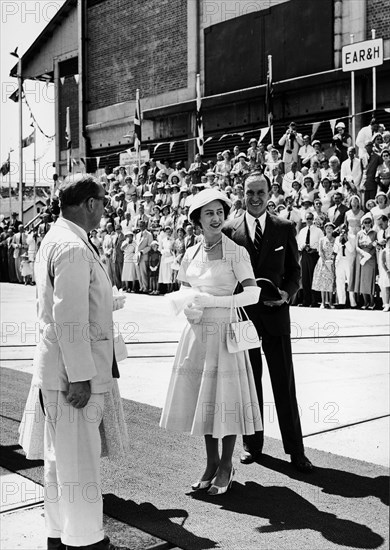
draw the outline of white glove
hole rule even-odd
[[[122,288],[119,292],[116,286],[114,286],[113,289],[113,311],[116,311],[120,309],[124,308],[125,303],[127,296],[123,293]]]
[[[178,291],[167,294],[165,297],[169,302],[176,316],[183,311],[185,307],[190,305],[193,301],[193,297],[195,296],[196,292],[190,287],[184,286],[186,285],[182,285]]]
[[[207,307],[220,307],[229,308],[232,304],[232,295],[218,296],[214,296],[206,293],[196,294],[193,300],[193,306],[198,309],[201,309]],[[259,299],[261,289],[256,286],[245,286],[242,292],[233,296],[233,307],[242,307],[257,303]]]
[[[191,304],[184,308],[184,313],[188,320],[192,321],[196,323],[199,322],[203,314],[203,310],[198,309],[194,307],[193,308]]]

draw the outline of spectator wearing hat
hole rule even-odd
[[[323,178],[326,177],[330,179],[331,185],[335,188],[340,185],[341,181],[340,161],[337,156],[333,155],[328,160],[329,165],[327,169],[322,169]],[[337,183],[337,186],[335,187],[334,183]]]
[[[139,289],[141,293],[148,293],[149,289],[148,274],[148,256],[153,238],[152,234],[147,229],[147,224],[144,219],[139,221],[139,230],[134,239],[136,247],[135,253],[136,255],[136,267],[137,279],[139,282]]]
[[[143,195],[143,199],[142,203],[144,208],[144,212],[149,218],[152,214],[154,206],[153,196],[152,192],[148,191],[144,191],[146,192]]]
[[[229,181],[230,174],[233,166],[231,159],[231,154],[230,150],[224,150],[222,153],[222,160],[217,162],[215,168],[215,174],[218,178],[218,182],[221,184],[225,183],[227,178]]]
[[[165,183],[164,188],[164,195],[162,204],[165,205],[172,206],[172,189],[170,184],[169,183]]]
[[[292,191],[292,185],[294,181],[298,181],[302,187],[304,178],[302,174],[298,169],[298,161],[291,161],[291,169],[285,173],[283,179],[282,188],[285,195],[289,195]]]
[[[173,176],[173,177],[171,181],[171,195],[172,203],[171,201],[172,208],[176,208],[179,206],[180,198],[180,184],[179,179],[177,176]]]
[[[379,130],[379,125],[375,118],[372,118],[369,125],[361,128],[356,137],[355,141],[356,145],[359,149],[359,158],[363,158],[367,152],[365,147],[367,142],[371,142],[373,137]]]
[[[14,234],[12,239],[13,257],[15,268],[16,276],[19,283],[23,283],[20,266],[21,265],[22,255],[26,253],[28,248],[27,243],[27,238],[23,224],[18,224],[18,232]]]
[[[112,235],[112,253],[110,259],[112,263],[111,268],[113,276],[113,283],[118,289],[122,288],[122,277],[123,263],[124,259],[123,254],[122,245],[125,240],[125,237],[122,231],[122,228],[120,224],[116,224],[115,227],[115,231]]]
[[[120,223],[122,230],[122,231],[125,236],[131,232],[133,231],[133,223],[131,217],[131,213],[127,210],[124,215],[124,218]]]
[[[363,171],[363,177],[361,183],[361,189],[363,193],[363,202],[366,202],[370,199],[375,199],[377,191],[377,183],[376,176],[378,168],[382,161],[381,157],[373,151],[373,145],[372,141],[368,141],[365,146],[366,153],[361,159]]]
[[[153,240],[151,243],[151,247],[148,256],[149,285],[149,294],[154,295],[159,295],[158,284],[159,271],[161,259],[161,254],[159,250],[159,244],[157,240]]]
[[[313,277],[312,288],[314,291],[321,292],[321,308],[333,308],[333,295],[335,288],[335,276],[334,253],[334,249],[335,239],[333,235],[333,232],[335,228],[333,224],[329,222],[324,225],[325,234],[319,241],[319,247],[318,249],[319,257],[313,273]]]
[[[319,243],[323,236],[323,231],[314,225],[314,213],[310,210],[306,210],[305,215],[305,222],[306,226],[301,229],[298,234],[297,239],[298,248],[301,254],[302,282],[301,280],[302,287],[303,301],[302,305],[306,307],[317,307],[317,299],[316,292],[312,289],[313,275],[319,256]]]
[[[351,179],[356,189],[360,189],[360,184],[362,179],[363,171],[361,159],[356,158],[356,150],[354,146],[350,146],[347,150],[348,158],[342,162],[341,167],[341,182],[344,182],[345,179],[349,180]]]
[[[207,164],[203,162],[202,156],[198,152],[195,156],[194,161],[190,166],[188,170],[188,174],[191,175],[192,179],[192,184],[196,184],[201,182],[201,176],[205,174],[208,169],[208,165]]]
[[[303,139],[301,134],[297,132],[296,126],[295,122],[291,122],[288,128],[283,136],[279,140],[278,144],[284,148],[282,158],[284,165],[284,170],[286,174],[291,170],[292,164],[294,162],[296,162],[298,167],[298,156],[299,148],[304,144]]]
[[[275,148],[271,148],[268,155],[268,159],[265,164],[265,167],[264,172],[271,180],[272,178],[274,169],[279,167],[282,168],[282,162],[280,158],[279,151]]]
[[[249,172],[249,165],[247,162],[247,158],[245,153],[239,153],[235,158],[237,159],[233,166],[232,170],[231,170],[230,174],[234,179],[235,183],[243,183],[245,177]]]
[[[134,290],[135,283],[137,279],[136,268],[136,246],[134,240],[134,232],[128,232],[125,236],[125,238],[121,245],[121,249],[123,253],[123,267],[121,276],[123,288],[126,292],[130,292]]]
[[[390,188],[390,148],[386,148],[388,149],[383,149],[380,156],[382,160],[381,164],[377,167],[376,178],[378,185],[378,190],[383,192],[388,193]]]
[[[181,189],[180,187],[179,205],[183,210],[187,204],[187,202],[186,202],[189,195],[189,189],[186,185],[182,185]]]
[[[332,139],[332,144],[334,148],[334,153],[338,158],[341,164],[347,159],[348,155],[347,153],[348,147],[352,146],[352,139],[350,135],[346,132],[346,128],[344,123],[340,121],[336,124],[335,129],[335,133]]]
[[[161,238],[159,245],[159,249],[161,253],[161,259],[159,273],[158,283],[164,285],[168,293],[172,291],[172,269],[171,265],[174,259],[174,252],[173,250],[174,240],[172,227],[167,225],[164,229],[164,233]]]
[[[162,208],[162,214],[160,220],[160,224],[163,229],[167,226],[172,226],[173,222],[172,216],[171,213],[171,207],[168,205],[163,205]]]
[[[106,233],[102,241],[102,261],[105,265],[112,285],[116,284],[114,282],[115,277],[112,269],[113,265],[112,258],[113,248],[114,226],[110,221],[106,225]]]
[[[376,271],[376,233],[373,228],[373,221],[371,216],[368,212],[361,220],[362,228],[356,235],[356,248],[357,254],[355,268],[355,285],[354,289],[355,293],[363,295],[364,304],[361,309],[375,309],[374,299]]]
[[[315,149],[310,143],[310,138],[308,135],[304,135],[302,139],[303,139],[303,145],[299,149],[298,153],[299,163],[300,167],[305,166],[310,169],[311,160],[315,154]]]
[[[326,155],[325,154],[322,149],[322,146],[320,140],[316,139],[317,140],[313,140],[312,145],[314,149],[315,152],[311,159],[311,163],[315,160],[317,160],[320,166],[323,161],[327,159]]]

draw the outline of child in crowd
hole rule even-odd
[[[149,258],[148,266],[149,268],[149,293],[153,295],[159,295],[158,287],[158,283],[159,269],[161,258],[161,254],[158,249],[159,245],[157,241],[152,241],[151,245],[151,249],[148,256]]]
[[[21,256],[20,271],[25,285],[32,284],[32,277],[33,273],[32,268],[32,262],[29,261],[28,253],[25,253]]]

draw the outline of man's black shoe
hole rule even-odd
[[[240,462],[243,464],[251,464],[256,461],[260,459],[262,455],[262,451],[260,450],[249,451],[243,450],[240,456]]]
[[[127,547],[121,546],[118,546],[110,542],[110,539],[106,536],[105,535],[104,539],[96,543],[89,545],[80,547],[66,546],[66,550],[131,550]]]
[[[291,457],[291,463],[294,467],[294,468],[300,472],[305,473],[309,473],[313,471],[314,470],[314,466],[313,465],[310,461],[304,454],[305,453],[301,453],[297,454],[292,454]]]
[[[62,542],[60,538],[55,538],[49,537],[47,540],[47,550],[66,550],[66,547]]]

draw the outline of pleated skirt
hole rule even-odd
[[[165,404],[161,417],[160,426],[170,431],[187,432],[197,436],[210,435],[217,439],[230,435],[250,435],[262,430],[262,420],[249,355],[247,351],[232,354],[227,351],[226,334],[229,323],[229,309],[221,308],[206,308],[200,323],[187,323],[181,336],[175,358]]]

